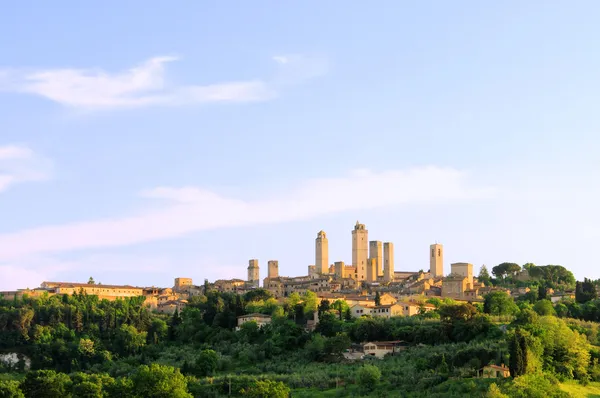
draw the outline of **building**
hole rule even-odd
[[[328,240],[325,232],[321,230],[318,232],[317,237],[315,241],[315,265],[317,272],[324,275],[329,273],[329,267],[328,244]]]
[[[467,278],[468,289],[472,289],[474,286],[473,265],[469,263],[460,262],[462,263],[455,263],[451,264],[451,273],[453,274],[460,275]]]
[[[250,314],[244,315],[237,317],[237,330],[244,324],[248,322],[254,322],[260,327],[264,326],[271,323],[272,318],[268,315],[257,313]]]
[[[178,299],[174,299],[161,303],[159,303],[157,307],[157,312],[173,315],[176,311],[180,313],[184,309],[188,302],[187,300]]]
[[[404,312],[402,305],[395,303],[397,304],[389,304],[385,305],[383,304],[372,308],[372,316],[379,317],[390,318],[394,316],[402,316]]]
[[[363,316],[368,316],[372,315],[373,307],[374,306],[369,305],[359,304],[355,304],[350,307],[350,313],[352,317],[359,318]]]
[[[366,356],[371,356],[379,358],[383,358],[386,354],[394,354],[399,352],[407,348],[407,344],[402,341],[390,341],[372,342],[368,342],[363,345],[363,349]]]
[[[443,245],[436,243],[431,245],[430,246],[430,272],[433,276],[435,278],[444,276],[443,269]]]
[[[383,280],[386,282],[393,282],[395,273],[394,268],[394,248],[393,243],[389,242],[385,242],[383,246],[384,257],[383,260]]]
[[[143,296],[144,289],[143,288],[126,285],[113,285],[93,284],[83,283],[61,282],[43,282],[40,288],[52,290],[54,294],[69,295],[82,292],[88,295],[96,295],[101,299],[114,300],[119,298],[136,297]]]
[[[193,285],[193,280],[190,278],[183,278],[179,277],[181,278],[175,278],[174,285],[174,291],[178,293],[188,293],[190,289]]]
[[[468,286],[469,286],[467,277],[459,274],[455,274],[451,273],[451,274],[444,278],[442,284],[442,296],[456,299],[463,298],[465,291],[469,290]]]
[[[368,231],[364,224],[360,224],[358,220],[352,232],[352,265],[356,270],[356,279],[359,281],[364,281],[366,280],[368,252]]]
[[[507,368],[504,364],[500,366],[494,365],[489,365],[484,367],[478,371],[478,377],[483,378],[506,378],[510,377],[510,371],[508,367]]]
[[[257,259],[252,259],[250,260],[249,261],[248,272],[248,276],[247,280],[249,285],[258,288],[260,283],[259,278],[259,264]]]

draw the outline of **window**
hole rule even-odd
[[[431,256],[432,258],[435,257],[435,253],[434,249],[431,249]]]
[[[441,249],[438,249],[438,257],[442,256],[441,255]]]

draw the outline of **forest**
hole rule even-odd
[[[82,294],[6,300],[0,299],[0,356],[15,355],[19,360],[0,365],[0,398],[125,397],[163,398],[170,397],[331,397],[354,396],[377,397],[581,397],[600,395],[600,300],[597,294],[599,281],[578,281],[562,266],[540,266],[503,263],[493,268],[491,274],[483,267],[478,277],[487,284],[515,289],[527,286],[528,292],[515,299],[501,290],[485,295],[483,302],[471,303],[433,297],[420,299],[435,306],[435,310],[408,317],[374,318],[370,317],[352,318],[347,304],[342,300],[318,302],[315,293],[292,294],[281,303],[266,290],[258,289],[242,295],[205,290],[204,294],[192,297],[183,312],[166,315],[151,312],[140,298],[109,301]],[[344,355],[366,341],[404,341],[406,349],[382,359],[347,360]],[[238,316],[251,313],[271,314],[273,322],[262,327],[253,322],[246,323],[236,330]],[[480,370],[486,365],[507,365],[510,378],[480,378]],[[550,300],[549,290],[575,290],[575,299]],[[515,277],[516,273],[526,268],[532,277],[524,283]],[[319,321],[314,330],[309,330],[305,323],[317,313]]]

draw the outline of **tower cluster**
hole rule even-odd
[[[318,232],[315,241],[315,264],[308,266],[308,275],[304,277],[280,277],[279,272],[279,265],[277,260],[268,260],[268,274],[265,283],[285,280],[288,285],[298,282],[306,283],[310,280],[317,281],[312,283],[317,283],[320,279],[337,280],[352,280],[356,283],[391,283],[398,277],[402,277],[403,272],[396,273],[394,267],[394,244],[390,242],[384,242],[375,240],[369,241],[368,231],[365,225],[357,221],[351,232],[352,252],[352,265],[347,265],[342,261],[337,261],[332,264],[329,263],[329,243],[327,235],[323,230]],[[443,278],[443,248],[441,244],[435,243],[430,246],[430,275],[434,278]],[[249,261],[247,283],[251,286],[259,287],[259,266],[257,258]]]

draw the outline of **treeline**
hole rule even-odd
[[[522,390],[533,384],[546,396],[561,396],[558,381],[577,380],[583,383],[600,380],[598,318],[599,299],[591,292],[592,281],[576,283],[579,299],[556,302],[532,294],[524,295],[516,301],[504,292],[490,293],[480,305],[433,298],[426,300],[436,306],[436,310],[411,317],[375,318],[367,317],[353,319],[345,302],[324,300],[318,306],[315,293],[293,294],[282,303],[260,288],[243,296],[211,291],[191,299],[183,312],[167,316],[150,312],[138,298],[110,302],[81,294],[8,301],[0,301],[0,350],[28,355],[32,361],[32,372],[22,372],[22,367],[0,366],[0,397],[83,397],[143,397],[285,396],[294,388],[294,396],[313,396],[322,390],[337,389],[345,395],[376,394],[423,396],[465,396],[492,392],[514,396],[517,386]],[[409,348],[383,361],[349,363],[343,355],[365,341],[403,340]],[[490,380],[472,379],[487,364],[508,364],[514,378],[492,385]],[[237,330],[237,316],[256,312],[272,315],[272,323],[261,328],[250,321]],[[319,321],[314,331],[308,331],[306,325],[317,314]]]

